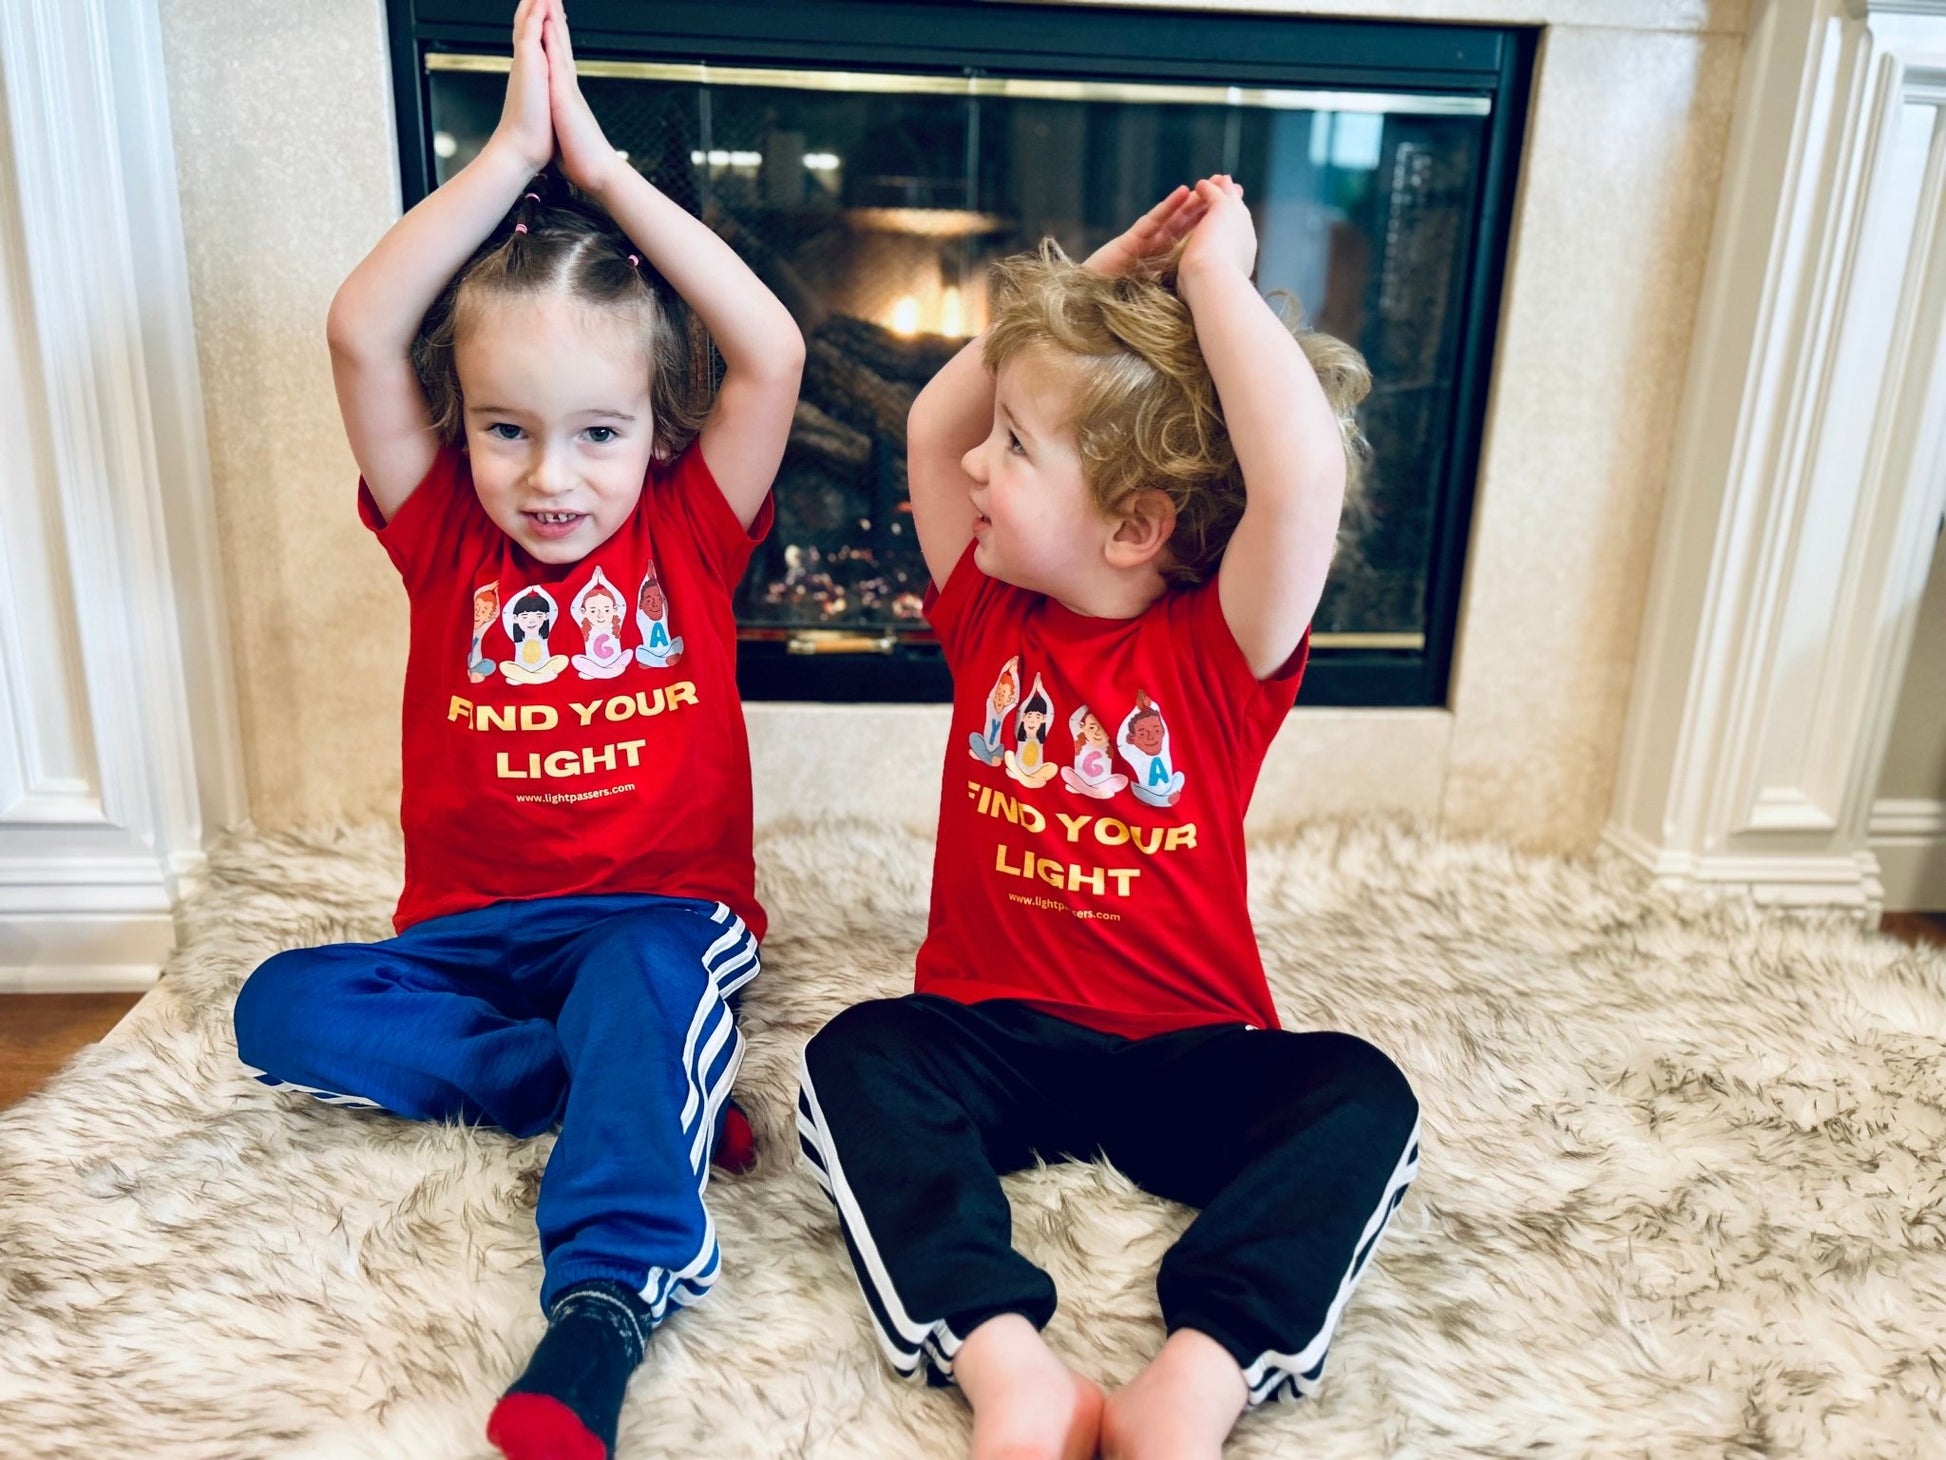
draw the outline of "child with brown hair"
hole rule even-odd
[[[928,934],[917,958],[916,993],[845,1010],[808,1044],[798,1106],[803,1149],[836,1205],[881,1346],[897,1369],[960,1385],[973,1405],[973,1456],[1214,1458],[1245,1406],[1315,1388],[1336,1321],[1418,1164],[1418,1103],[1388,1057],[1346,1033],[1280,1031],[1247,913],[1242,820],[1265,750],[1293,703],[1360,440],[1352,411],[1370,383],[1357,352],[1313,331],[1294,336],[1251,284],[1256,239],[1239,187],[1220,175],[1179,190],[1080,266],[1053,248],[999,265],[995,322],[926,386],[909,417],[911,503],[934,586],[927,606],[955,680]],[[1051,1280],[1011,1246],[1011,1216],[998,1176],[1036,1160],[1102,1154],[1149,1191],[1202,1208],[1157,1275],[1168,1339],[1148,1367],[1111,1397],[1069,1370],[1039,1334],[1056,1306]],[[1079,774],[1037,783],[995,769],[1006,707],[987,696],[999,669],[1034,686],[1036,765],[1072,760]],[[1062,725],[1073,744],[1044,743]]]
[[[412,1118],[491,1123],[521,1137],[560,1128],[538,1194],[546,1335],[489,1420],[487,1436],[514,1460],[600,1460],[613,1450],[623,1393],[655,1324],[706,1294],[720,1271],[715,1229],[702,1199],[713,1151],[749,1136],[728,1099],[744,1046],[734,1020],[737,991],[757,974],[764,915],[754,896],[749,755],[736,680],[732,588],[770,519],[769,489],[790,429],[804,347],[790,316],[722,241],[633,170],[608,142],[582,96],[559,0],[520,0],[504,114],[482,153],[393,226],[337,292],[326,324],[342,416],[361,475],[360,510],[404,579],[411,611],[403,710],[404,885],[391,940],[280,953],[251,974],[234,1010],[239,1055],[268,1084]],[[575,194],[535,176],[555,159]],[[711,390],[710,339],[723,358],[722,384]]]

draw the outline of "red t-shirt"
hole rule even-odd
[[[1248,914],[1242,822],[1267,746],[1293,704],[1307,655],[1309,634],[1274,678],[1257,681],[1223,616],[1215,582],[1167,594],[1135,619],[1094,619],[982,574],[969,547],[927,608],[954,679],[954,711],[946,756],[928,933],[917,957],[916,989],[966,1002],[1014,998],[1086,1027],[1137,1038],[1202,1024],[1232,1022],[1279,1027]]]
[[[607,542],[575,564],[540,564],[490,520],[476,496],[466,455],[447,448],[388,524],[361,481],[360,510],[404,579],[410,603],[410,643],[402,714],[405,886],[394,918],[395,928],[509,899],[639,892],[722,901],[761,938],[765,917],[754,896],[750,763],[735,674],[736,637],[730,594],[772,516],[769,498],[746,532],[693,444],[672,463],[652,463],[637,509]]]

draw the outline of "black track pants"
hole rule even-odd
[[[1418,1105],[1402,1073],[1378,1049],[1347,1033],[1262,1031],[1228,1023],[1135,1040],[1090,1030],[1009,1000],[969,1005],[920,994],[858,1005],[838,1015],[807,1046],[798,1108],[803,1149],[835,1204],[881,1342],[896,1369],[948,1382],[961,1340],[987,1318],[1012,1311],[1044,1326],[1057,1302],[1050,1278],[1011,1247],[1011,1214],[998,1177],[1042,1159],[1106,1157],[1144,1189],[1202,1210],[1162,1262],[1156,1285],[1168,1331],[1191,1327],[1223,1344],[1243,1369],[1253,1403],[1315,1389],[1338,1317],[1418,1165]]]

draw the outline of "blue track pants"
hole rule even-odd
[[[417,924],[389,940],[287,951],[260,965],[240,991],[234,1016],[240,1058],[266,1085],[300,1089],[330,1104],[375,1107],[407,1118],[491,1123],[522,1137],[561,1127],[541,1184],[537,1221],[546,1269],[542,1308],[566,1285],[600,1277],[640,1290],[656,1321],[707,1292],[720,1267],[714,1228],[702,1201],[712,1148],[744,1047],[734,1019],[733,994],[759,972],[758,944],[739,919],[721,904],[645,894],[506,902]]]

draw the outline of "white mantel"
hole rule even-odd
[[[1756,6],[1644,623],[1610,840],[1670,881],[1738,885],[1771,902],[1849,907],[1875,917],[1883,895],[1871,842],[1874,797],[1946,489],[1946,24],[1946,0],[1769,0]]]

